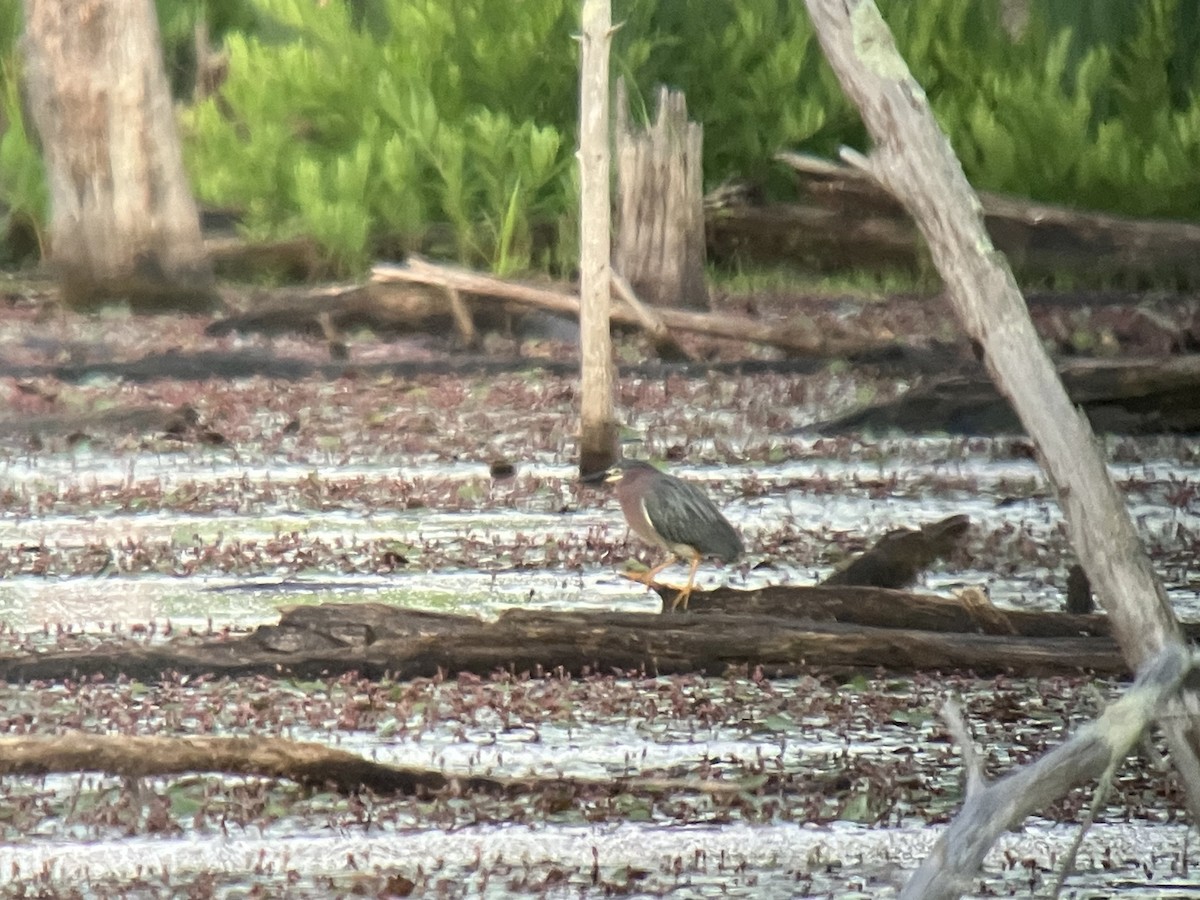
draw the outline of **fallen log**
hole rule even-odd
[[[462,315],[445,293],[426,286],[412,284],[387,288],[349,284],[336,284],[313,288],[284,288],[268,291],[262,289],[240,303],[244,310],[214,321],[204,330],[207,335],[220,337],[234,332],[271,334],[302,333],[328,338],[328,327],[342,332],[360,327],[384,335],[417,331],[443,333],[456,326],[456,315]],[[493,307],[491,317],[484,320],[494,322],[500,310]]]
[[[992,612],[984,612],[975,604],[959,598],[871,587],[859,587],[778,585],[747,591],[723,587],[708,591],[695,591],[689,601],[689,611],[776,617],[799,621],[834,622],[878,628],[893,628],[945,633],[1013,634],[1028,638],[1106,637],[1110,635],[1110,622],[1105,615],[992,608]],[[1200,623],[1184,623],[1183,628],[1190,639],[1200,641]],[[655,586],[667,602],[677,589],[665,586]],[[1003,627],[994,616],[998,611],[1003,618]]]
[[[635,310],[625,302],[612,307],[610,319],[615,324],[639,328],[649,327],[651,339],[659,321],[673,332],[686,332],[776,347],[793,354],[836,358],[875,353],[899,346],[901,342],[866,336],[829,335],[804,324],[757,321],[738,315],[690,312],[676,309],[655,308],[642,304],[643,309]],[[450,288],[475,296],[497,298],[578,318],[579,304],[577,296],[563,289],[534,286],[505,280],[453,266],[439,265],[411,256],[405,265],[379,264],[372,269],[372,278],[377,283],[402,282]]]
[[[487,676],[499,670],[538,673],[560,670],[573,675],[641,672],[657,675],[759,670],[767,677],[796,677],[818,668],[841,673],[883,668],[894,671],[963,671],[1038,676],[1086,671],[1114,675],[1128,671],[1111,640],[1105,637],[1028,637],[967,632],[947,633],[712,611],[683,614],[548,612],[511,609],[489,623],[467,616],[415,611],[368,603],[307,606],[285,610],[278,625],[263,626],[248,635],[226,640],[201,642],[176,639],[162,645],[123,641],[87,649],[0,654],[0,679],[14,682],[123,675],[149,680],[171,670],[186,675],[323,677],[356,671],[365,677],[416,678],[463,671]]]
[[[444,791],[455,779],[435,770],[389,765],[369,760],[352,753],[313,742],[302,742],[270,737],[249,737],[106,735],[72,732],[65,734],[0,737],[0,775],[43,775],[91,771],[127,777],[155,777],[195,772],[214,772],[272,778],[285,778],[307,786],[349,793],[365,788],[381,794],[429,795]],[[462,777],[461,786],[465,790],[501,792],[507,785],[499,780],[480,776]]]
[[[193,381],[261,377],[285,382],[315,377],[337,379],[351,373],[361,378],[381,375],[408,378],[447,374],[472,376],[537,371],[556,376],[578,376],[579,364],[574,360],[541,357],[501,357],[477,354],[455,354],[442,357],[359,362],[340,360],[317,362],[309,358],[277,354],[263,348],[236,348],[228,350],[154,353],[131,361],[101,361],[86,363],[6,364],[0,359],[0,378],[33,379],[46,378],[73,384],[101,376],[141,383],[162,379]],[[822,370],[825,361],[800,356],[787,359],[767,360],[742,359],[707,361],[693,365],[646,361],[618,367],[622,376],[659,378],[671,375],[692,379],[725,373],[737,376],[752,374],[804,375]],[[874,366],[874,373],[910,377],[946,367],[949,350],[909,351],[913,348],[883,349],[877,356],[857,357],[856,364]]]
[[[927,252],[918,231],[903,207],[882,188],[853,168],[802,154],[781,152],[775,158],[796,171],[805,203],[731,206],[712,211],[707,220],[709,254],[715,259],[743,258],[765,263],[796,262],[825,271],[847,269],[920,272],[928,269]],[[1165,283],[1176,289],[1200,285],[1200,224],[1140,219],[1023,200],[1017,197],[979,192],[985,226],[996,248],[1005,253],[1015,270],[1025,281],[1044,280],[1070,275],[1073,281],[1103,286],[1120,281],[1133,285]]]
[[[450,774],[438,769],[387,764],[322,744],[269,737],[111,735],[73,732],[0,738],[0,776],[40,776],[95,771],[128,778],[145,778],[207,772],[289,780],[305,786],[348,794],[365,789],[380,795],[432,796],[443,793],[482,793],[503,796],[550,792],[559,798],[591,798],[622,793],[649,795],[689,793],[713,796],[735,795],[746,789],[744,783],[694,778],[635,777],[591,778],[552,776],[499,777]],[[781,790],[787,785],[781,778],[774,786]]]
[[[1107,360],[1092,359],[1074,360],[1057,367],[1072,402],[1084,411],[1096,431],[1123,434],[1195,433],[1200,430],[1200,354],[1162,358]],[[985,373],[942,379],[914,389],[892,402],[869,406],[814,426],[820,433],[831,434],[865,430],[942,431],[957,434],[1023,433],[1023,428],[1014,412]]]

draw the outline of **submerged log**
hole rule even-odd
[[[88,439],[134,436],[167,436],[179,440],[198,440],[204,443],[224,443],[224,438],[202,425],[197,411],[187,403],[177,407],[146,405],[120,406],[99,411],[79,412],[51,412],[19,416],[0,416],[0,437],[26,439],[38,444],[44,439],[63,438],[70,446]]]
[[[906,627],[877,627],[772,615],[700,611],[678,614],[548,612],[511,609],[490,623],[467,616],[415,611],[367,603],[296,607],[284,612],[278,625],[261,627],[245,637],[201,643],[177,639],[163,646],[121,641],[92,649],[0,654],[0,677],[8,682],[124,675],[148,680],[162,673],[318,677],[357,672],[366,677],[412,678],[464,672],[486,675],[498,671],[583,674],[644,672],[656,675],[760,670],[766,677],[795,677],[818,667],[826,670],[961,671],[1039,675],[1079,673],[1124,674],[1127,670],[1112,641],[1105,637],[1028,637],[965,632],[939,633]],[[840,590],[853,599],[862,588],[819,588],[823,591]]]
[[[383,763],[319,743],[295,741],[277,737],[107,735],[71,732],[0,738],[0,776],[38,776],[92,771],[134,779],[209,772],[295,781],[301,785],[348,794],[366,789],[380,795],[411,795],[427,797],[443,793],[512,796],[534,793],[552,794],[559,803],[623,793],[649,795],[688,793],[716,796],[737,794],[746,788],[742,783],[697,778],[524,776],[510,777],[452,774],[436,769]]]
[[[285,778],[307,786],[349,793],[365,788],[380,794],[433,794],[444,790],[456,780],[466,790],[500,792],[506,785],[498,779],[476,776],[455,779],[435,770],[382,764],[346,751],[311,742],[300,742],[271,737],[104,735],[72,732],[0,738],[0,775],[40,775],[82,772],[100,772],[134,778],[163,776],[195,772],[215,772],[272,778]]]

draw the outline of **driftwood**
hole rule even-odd
[[[796,171],[805,202],[789,204],[723,206],[708,218],[708,248],[715,259],[744,258],[764,263],[797,262],[826,271],[842,269],[919,272],[928,268],[928,256],[919,231],[900,203],[872,180],[855,169],[796,153],[779,153],[776,158]],[[1005,253],[1022,278],[1031,282],[1070,275],[1073,282],[1101,285],[1113,283],[1158,284],[1193,288],[1200,283],[1200,224],[1141,219],[1081,210],[980,192],[985,227],[996,248]]]
[[[760,322],[743,316],[692,312],[674,309],[656,309],[655,313],[670,330],[777,347],[790,353],[827,358],[841,358],[897,347],[900,342],[869,337],[847,337],[816,333],[810,326]],[[372,269],[372,277],[376,283],[402,282],[455,288],[465,294],[504,300],[576,317],[580,314],[578,297],[563,289],[539,287],[508,281],[452,266],[436,265],[412,256],[405,265],[379,264]],[[621,303],[611,309],[611,321],[619,325],[644,328],[645,316]]]
[[[968,890],[988,851],[1002,834],[1016,827],[1043,806],[1046,797],[1065,796],[1073,787],[1110,778],[1184,681],[1197,662],[1182,647],[1170,647],[1146,666],[1133,686],[1095,721],[1082,727],[1072,738],[1031,763],[986,786],[965,726],[951,713],[951,726],[962,748],[968,771],[966,798],[963,807],[901,893],[902,900],[952,900]]]
[[[1095,431],[1124,434],[1191,433],[1200,432],[1200,354],[1165,358],[1110,360],[1089,359],[1072,361],[1057,367],[1072,402],[1083,410]],[[814,427],[825,434],[867,430],[944,431],[959,434],[1021,433],[1025,430],[1015,412],[985,374],[943,379],[915,388],[893,402],[866,407]]]
[[[512,609],[490,623],[472,617],[401,609],[374,603],[301,606],[284,611],[278,625],[262,626],[250,635],[219,641],[174,640],[160,645],[125,640],[87,649],[0,654],[0,679],[12,682],[119,675],[151,680],[167,670],[189,675],[322,677],[355,671],[366,677],[414,678],[466,671],[486,676],[499,670],[536,673],[560,670],[572,674],[642,672],[657,674],[705,673],[720,676],[731,670],[761,670],[766,677],[794,677],[818,668],[840,672],[882,668],[898,671],[962,671],[1040,675],[1092,672],[1116,676],[1129,671],[1112,641],[1104,637],[1026,637],[1006,634],[938,633],[907,627],[875,627],[764,614],[752,615],[712,611],[678,614],[547,612]],[[809,589],[844,592],[846,607],[880,589],[839,588]]]

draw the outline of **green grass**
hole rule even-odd
[[[717,290],[736,295],[797,293],[824,296],[841,296],[849,294],[865,300],[882,301],[892,294],[936,291],[940,285],[939,279],[897,270],[887,271],[850,270],[833,273],[814,272],[787,265],[756,267],[743,266],[727,267],[709,264],[707,272],[709,284]]]

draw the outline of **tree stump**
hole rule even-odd
[[[645,129],[635,129],[630,125],[626,92],[622,83],[618,88],[617,113],[618,224],[614,260],[616,271],[627,279],[640,298],[656,305],[705,309],[710,305],[705,275],[705,242],[702,173],[703,126],[688,121],[685,95],[661,87],[656,120]]]
[[[50,261],[60,276],[65,304],[78,308],[126,297],[137,308],[209,308],[216,302],[211,268],[202,242],[197,209],[187,181],[165,72],[153,0],[80,0],[68,4],[52,0],[26,0],[25,11],[26,83],[31,113],[41,139],[50,195]]]

